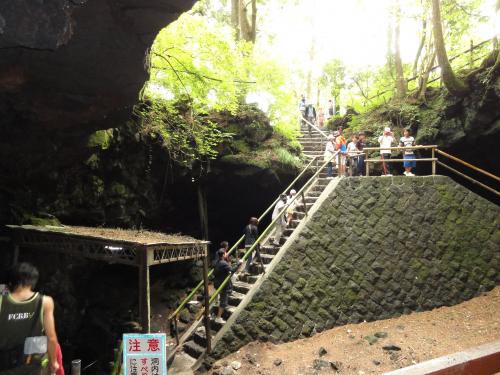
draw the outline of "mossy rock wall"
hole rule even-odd
[[[500,256],[500,208],[443,176],[382,178],[372,177],[342,179],[310,219],[276,266],[214,349],[213,358],[221,358],[253,340],[284,342],[307,336],[342,324],[384,319],[416,311],[430,310],[437,307],[456,304],[491,289],[500,282],[499,272]]]

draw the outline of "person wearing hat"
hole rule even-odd
[[[217,290],[220,287],[226,278],[237,270],[242,261],[240,260],[236,266],[232,268],[226,257],[226,251],[223,249],[219,249],[217,253],[218,257],[214,270],[214,286]],[[215,321],[221,324],[225,323],[222,317],[224,310],[228,304],[228,300],[230,292],[232,289],[232,284],[230,279],[221,291],[219,295],[219,303],[217,315]]]
[[[391,158],[391,150],[389,149],[394,144],[395,140],[389,127],[385,127],[383,135],[378,138],[378,141],[381,147],[380,154],[382,162],[383,172],[383,176],[392,176],[391,171],[392,167],[389,162],[389,167],[385,161]]]
[[[280,244],[279,242],[283,233],[283,232],[286,227],[286,222],[285,213],[282,213],[287,203],[287,198],[286,194],[281,194],[279,199],[274,208],[272,215],[273,222],[276,218],[275,226],[276,228],[273,237],[273,244],[278,247]]]
[[[333,179],[333,167],[332,158],[334,155],[335,151],[335,147],[333,143],[335,138],[336,137],[332,134],[328,136],[326,145],[324,153],[324,161],[327,162],[327,178],[331,179],[332,177]]]

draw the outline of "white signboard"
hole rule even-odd
[[[123,334],[123,363],[124,375],[167,375],[166,362],[166,336],[164,332],[159,334]]]

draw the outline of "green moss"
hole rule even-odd
[[[105,130],[100,130],[90,135],[89,140],[88,138],[87,146],[92,148],[97,147],[104,150],[105,149],[109,148],[113,135],[113,129],[107,129]]]
[[[53,217],[29,217],[26,224],[30,224],[36,226],[61,226],[60,222],[57,218]]]

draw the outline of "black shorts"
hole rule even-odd
[[[230,291],[229,285],[226,285],[222,290],[219,295],[219,307],[225,308],[228,304],[229,293]]]

